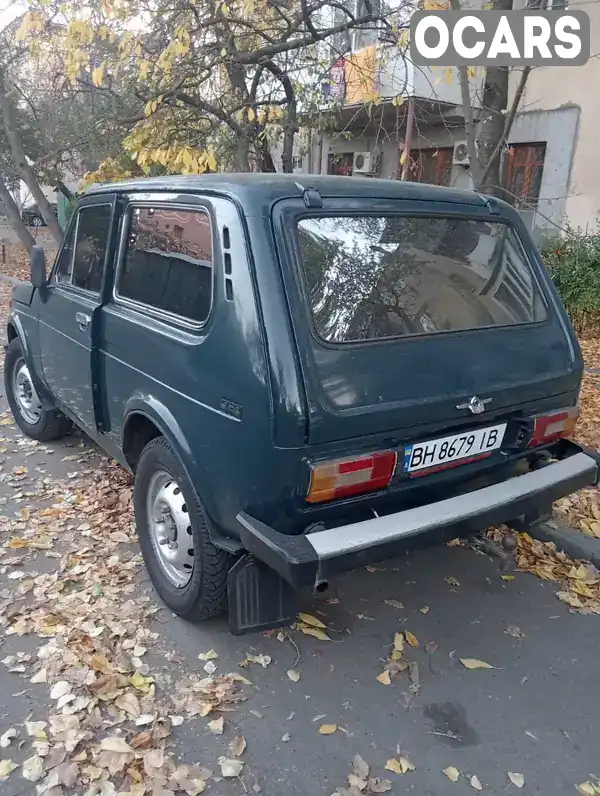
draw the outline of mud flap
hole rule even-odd
[[[238,635],[289,625],[294,621],[296,614],[296,598],[294,588],[284,580],[273,570],[260,562],[250,555],[244,555],[230,570],[228,576],[228,601],[229,623],[231,634]]]

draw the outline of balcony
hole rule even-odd
[[[410,53],[405,57],[397,45],[379,42],[337,60],[331,70],[329,84],[324,88],[331,101],[343,105],[343,116],[365,104],[387,105],[398,106],[409,98],[414,97],[416,106],[435,116],[461,115],[462,103],[458,69],[454,67],[439,67],[417,66],[410,61]],[[470,82],[471,103],[475,108],[479,107],[485,71],[480,68],[472,71]]]

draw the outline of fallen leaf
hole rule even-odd
[[[392,784],[390,780],[384,779],[382,780],[376,777],[374,777],[369,779],[368,784],[369,789],[371,793],[382,793],[390,791],[392,788]]]
[[[299,628],[302,633],[316,638],[322,641],[328,641],[332,639],[328,636],[325,632],[319,628],[308,626],[300,625]]]
[[[96,652],[95,654],[91,656],[90,663],[91,667],[95,670],[100,672],[104,674],[110,674],[113,670],[106,656],[102,655]]]
[[[505,628],[505,634],[509,635],[515,638],[523,638],[524,634],[519,627],[510,625]]]
[[[524,777],[521,773],[508,772],[508,778],[512,784],[519,788],[523,788],[524,784]]]
[[[22,769],[21,773],[24,778],[32,782],[36,782],[44,775],[44,763],[42,758],[35,754],[34,756],[25,760],[22,765]]]
[[[243,768],[243,762],[239,760],[231,760],[221,756],[218,761],[220,765],[222,776],[227,778],[239,776]]]
[[[121,754],[124,754],[133,752],[133,748],[120,736],[110,736],[102,740],[100,746],[101,750],[105,751],[114,752]]]
[[[353,760],[353,770],[355,774],[363,779],[367,778],[369,774],[369,766],[366,762],[361,756],[357,754]]]
[[[516,576],[507,574],[503,574],[499,577],[501,577],[501,579],[507,582],[510,582],[514,580]]]
[[[470,780],[470,783],[473,788],[478,791],[482,791],[484,789],[483,788],[477,776],[473,775]]]
[[[448,547],[451,547],[460,546],[460,539],[458,538],[454,538],[446,543]]]
[[[394,640],[393,644],[395,651],[402,652],[404,648],[404,643],[405,643],[403,634],[401,632],[397,632],[394,636]]]
[[[217,667],[213,661],[209,661],[203,666],[204,671],[210,675],[214,674],[217,669]]]
[[[420,609],[420,611],[422,614],[426,614],[429,612],[430,608],[429,606],[424,606],[424,607]]]
[[[16,738],[18,735],[17,731],[13,728],[9,728],[7,731],[0,736],[0,747],[5,748],[9,746],[12,739]]]
[[[388,605],[397,609],[403,609],[404,607],[402,603],[396,600],[391,599],[389,600],[384,600],[383,602]]]
[[[184,721],[184,717],[182,716],[176,715],[169,716],[169,718],[172,726],[175,727],[182,725]]]
[[[492,669],[497,668],[481,660],[473,658],[461,658],[460,661],[464,667],[471,670],[480,669]]]
[[[259,665],[263,668],[267,668],[267,667],[271,662],[271,657],[263,654],[257,655],[247,655],[246,660],[239,664],[241,666],[247,665],[250,663],[255,663]]]
[[[585,796],[596,796],[596,790],[593,785],[590,781],[586,781],[576,786],[578,791]]]
[[[289,669],[288,671],[287,669],[287,674],[288,678],[294,682],[298,682],[300,678],[300,673],[293,669]]]
[[[219,657],[215,650],[211,649],[206,653],[202,653],[198,654],[198,659],[204,661],[214,660]]]
[[[415,648],[419,648],[419,642],[415,635],[409,631],[405,629],[404,633],[407,643],[411,646]]]
[[[460,583],[455,577],[451,576],[446,576],[445,578],[445,582],[449,584],[451,586],[456,587],[460,586]]]
[[[50,691],[50,698],[56,700],[70,693],[71,689],[71,685],[66,681],[59,681],[53,685]]]
[[[319,734],[324,735],[328,735],[332,734],[336,732],[338,728],[336,724],[322,724],[318,730]]]
[[[391,684],[391,680],[389,671],[385,670],[380,674],[376,677],[377,681],[386,686]]]
[[[210,721],[207,726],[213,734],[218,735],[222,734],[224,730],[224,717],[222,716],[217,719]]]
[[[459,780],[460,774],[459,770],[453,766],[448,766],[447,768],[443,769],[443,773],[452,781],[455,782]]]
[[[246,749],[247,745],[244,736],[236,736],[233,740],[228,747],[230,754],[234,757],[240,757]]]
[[[155,721],[156,717],[154,714],[143,714],[138,717],[135,721],[136,726],[143,726],[151,724]]]
[[[152,683],[154,682],[152,677],[146,677],[141,674],[137,669],[129,678],[129,683],[137,689],[143,693],[147,693],[150,689]]]
[[[19,767],[12,760],[4,759],[0,761],[0,781],[6,780],[15,769]]]
[[[30,683],[47,683],[47,671],[46,667],[43,667],[30,678]]]
[[[136,718],[140,716],[140,707],[139,700],[133,692],[128,691],[116,697],[115,702],[116,707],[128,713],[132,716]]]
[[[317,628],[326,629],[326,625],[320,620],[316,617],[312,615],[304,613],[299,613],[298,617],[301,621],[310,626]]]
[[[384,769],[392,771],[397,774],[404,774],[410,771],[415,770],[415,766],[405,757],[400,757],[399,759],[393,758],[388,759]]]
[[[282,742],[287,742],[291,740],[291,736],[289,732],[283,735],[281,739]]]
[[[153,740],[153,734],[152,730],[146,730],[135,735],[131,740],[131,745],[133,749],[141,749],[148,748],[152,744]]]

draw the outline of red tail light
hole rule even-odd
[[[311,467],[310,483],[306,501],[310,503],[316,503],[363,493],[371,492],[385,487],[389,484],[395,469],[398,454],[394,451],[383,451],[363,456],[342,459],[316,464]]]
[[[579,412],[579,407],[571,407],[545,415],[541,415],[535,418],[533,434],[528,447],[533,447],[566,437],[573,433],[577,423]]]

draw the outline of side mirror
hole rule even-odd
[[[47,282],[45,253],[43,247],[35,244],[30,251],[30,280],[34,287],[41,290],[45,287]]]

